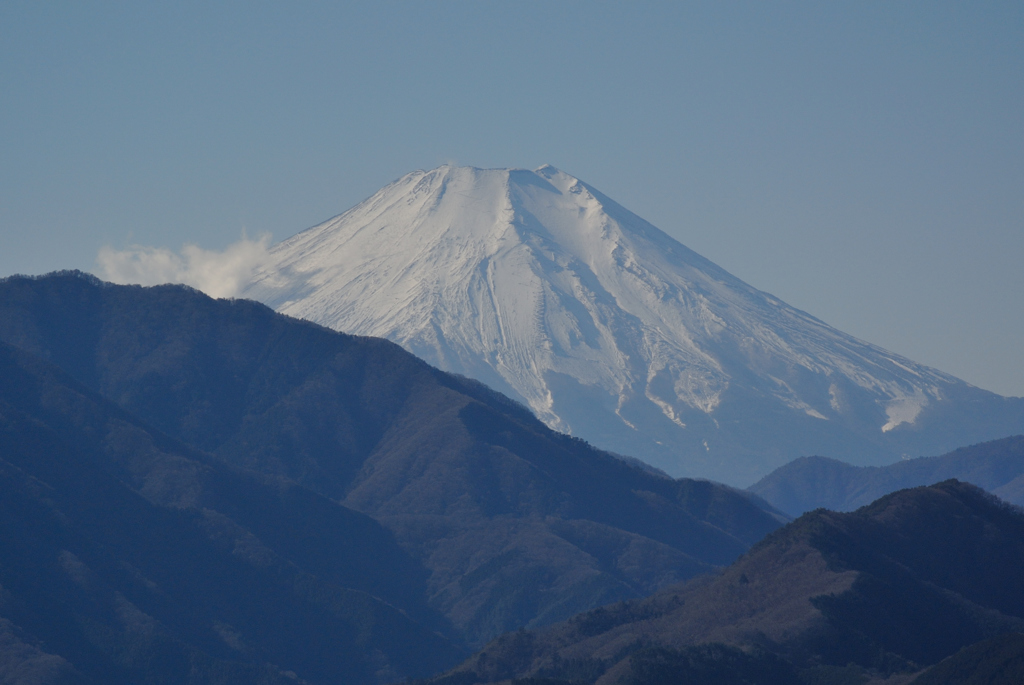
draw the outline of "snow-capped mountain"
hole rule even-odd
[[[444,167],[408,174],[348,211],[277,245],[244,294],[282,312],[346,332],[388,338],[442,369],[473,377],[528,405],[547,424],[610,450],[634,456],[676,475],[704,476],[744,486],[798,455],[823,454],[862,464],[890,462],[902,455],[936,453],[970,442],[1024,431],[1024,400],[1000,397],[845,334],[734,277],[578,179],[547,165],[536,170]]]

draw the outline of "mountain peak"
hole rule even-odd
[[[938,451],[997,436],[945,430],[934,447],[921,437],[927,418],[952,398],[973,394],[987,402],[992,398],[956,379],[848,336],[734,277],[575,177],[546,164],[535,171],[446,166],[403,176],[352,209],[279,244],[245,293],[285,313],[348,332],[386,337],[442,369],[473,377],[529,406],[548,425],[617,452],[634,455],[675,475],[698,475],[745,486],[790,459],[810,452],[883,463],[905,452]],[[1024,407],[1016,404],[983,430],[1009,421],[1008,434],[1024,430]]]
[[[553,176],[565,174],[562,171],[550,164],[545,164],[534,170],[534,173],[549,178]]]

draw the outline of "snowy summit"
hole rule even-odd
[[[744,486],[796,456],[822,454],[861,463],[885,463],[904,455],[936,453],[965,443],[1024,431],[1024,400],[1002,398],[845,334],[734,277],[573,176],[547,165],[536,170],[446,167],[407,174],[349,211],[278,244],[245,293],[285,313],[350,333],[386,337],[442,369],[473,377],[528,405],[548,426],[583,438],[600,447],[640,458],[675,475],[704,476]]]

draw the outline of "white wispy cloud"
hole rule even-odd
[[[99,250],[96,261],[99,277],[120,284],[154,285],[168,283],[186,284],[216,298],[237,296],[248,282],[254,271],[267,260],[270,235],[266,234],[253,241],[243,234],[242,238],[221,251],[203,249],[193,244],[185,244],[179,253],[167,248],[133,245],[121,250],[106,246]]]

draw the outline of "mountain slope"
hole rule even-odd
[[[1024,513],[969,484],[949,481],[936,485],[893,493],[854,513],[812,512],[767,537],[722,574],[665,590],[650,597],[595,610],[548,629],[506,636],[494,642],[446,677],[454,684],[490,683],[513,677],[548,677],[604,685],[619,682],[676,682],[680,679],[646,680],[638,675],[639,666],[694,663],[693,647],[718,644],[744,648],[754,661],[737,665],[764,671],[781,658],[810,682],[863,682],[862,676],[884,677],[896,673],[911,674],[981,640],[1024,628],[1024,577],[1018,572],[1024,562]],[[711,664],[734,660],[735,652],[724,650]],[[781,682],[795,682],[793,678],[780,671]]]
[[[338,217],[296,235],[271,249],[271,259],[244,293],[282,312],[346,332],[389,338],[437,367],[475,378],[526,404],[550,427],[585,438],[600,447],[635,456],[676,475],[700,476],[746,486],[794,457],[816,453],[880,464],[906,454],[935,453],[961,445],[1024,431],[1024,399],[1006,399],[848,336],[748,285],[693,252],[578,179],[548,166],[535,171],[444,167],[409,174]]]
[[[291,482],[231,468],[163,436],[84,388],[51,365],[0,342],[0,591],[0,629],[5,633],[0,660],[15,682],[150,683],[295,683],[291,670],[310,683],[378,683],[404,676],[425,675],[458,659],[460,650],[432,629],[445,623],[424,604],[425,571],[397,546],[391,534],[370,518],[347,509]]]
[[[911,685],[1018,685],[1024,681],[1024,633],[1011,633],[986,640],[963,649],[956,654],[944,660],[914,680]]]
[[[442,373],[387,341],[346,335],[277,314],[252,301],[217,301],[178,285],[149,288],[112,286],[78,274],[58,274],[41,278],[11,278],[0,282],[0,338],[57,364],[75,378],[164,433],[237,466],[291,480],[376,519],[393,533],[401,546],[430,572],[424,592],[431,607],[447,616],[464,641],[477,645],[507,630],[553,622],[604,603],[639,596],[731,561],[784,520],[758,497],[707,481],[674,480],[648,472],[547,428],[523,408],[474,381]]]
[[[794,517],[819,507],[838,511],[851,511],[895,490],[931,484],[953,478],[976,485],[1011,503],[1024,506],[1024,436],[1016,436],[958,449],[946,455],[908,460],[881,467],[858,467],[825,457],[802,457],[776,470],[748,489]]]

